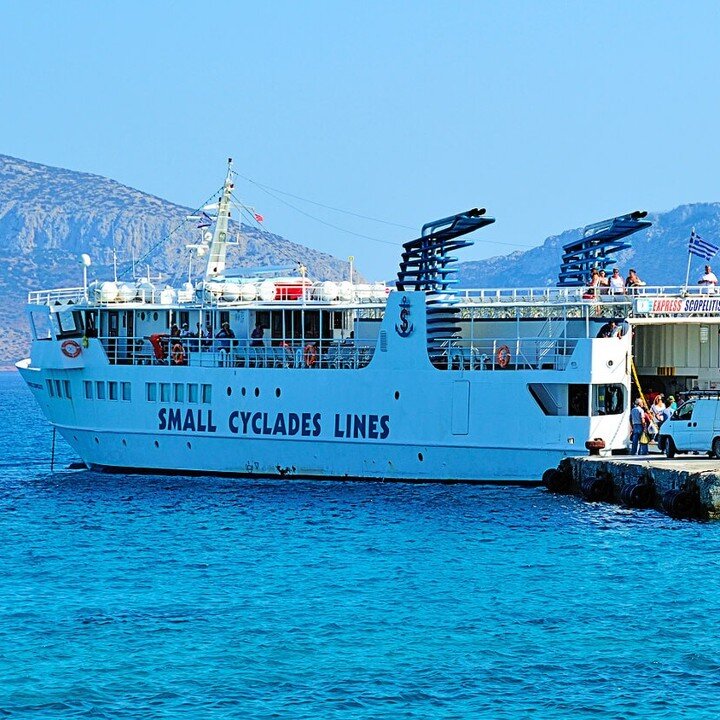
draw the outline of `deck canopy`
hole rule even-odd
[[[586,226],[583,230],[581,238],[563,246],[563,256],[557,286],[562,287],[574,287],[586,285],[593,267],[601,270],[615,263],[615,254],[631,247],[630,243],[622,239],[653,224],[649,221],[643,220],[648,214],[644,211],[636,211],[631,213]]]

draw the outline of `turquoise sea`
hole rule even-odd
[[[720,712],[720,523],[679,522],[650,511],[631,511],[549,494],[540,488],[287,481],[252,482],[212,477],[109,475],[49,468],[51,433],[17,375],[0,375],[0,400],[4,424],[0,486],[0,718],[716,718]],[[58,446],[59,469],[74,459],[66,445]]]

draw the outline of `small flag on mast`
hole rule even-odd
[[[689,243],[689,253],[707,260],[712,258],[720,251],[720,247],[702,239],[693,229],[691,232]]]
[[[264,220],[264,216],[258,213],[254,213],[254,217],[257,222],[262,223]]]

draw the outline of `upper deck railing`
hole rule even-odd
[[[599,302],[605,305],[630,306],[636,297],[703,297],[720,295],[720,289],[713,286],[683,285],[661,285],[629,288],[623,293],[613,293],[607,288],[555,287],[459,289],[454,291],[457,306],[509,306],[593,305]],[[185,303],[174,298],[169,301],[156,291],[144,300],[137,298],[125,301],[102,302],[93,298],[87,299],[83,287],[75,287],[32,291],[28,292],[28,304],[58,307],[70,305],[80,305],[84,307],[104,307],[119,308],[132,305],[160,305],[170,308],[209,307],[218,308],[278,305],[283,304],[318,306],[326,305],[352,307],[385,304],[377,296],[347,300],[320,300],[311,295],[293,300],[281,298],[274,300],[226,300],[195,295]]]

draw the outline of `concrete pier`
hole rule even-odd
[[[653,507],[672,516],[702,519],[720,519],[720,459],[709,459],[705,456],[689,456],[670,460],[658,454],[643,458],[631,456],[600,457],[589,456],[564,459],[556,470],[548,470],[542,478],[549,490],[560,492],[568,492],[578,494],[591,501],[601,501],[621,503],[633,507]]]

